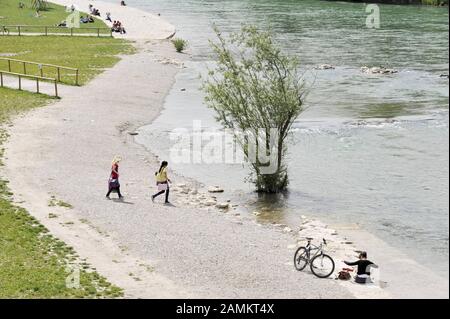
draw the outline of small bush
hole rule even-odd
[[[188,43],[187,41],[179,38],[172,40],[172,42],[174,45],[178,53],[182,53],[186,48]]]

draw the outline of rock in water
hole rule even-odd
[[[383,67],[371,67],[363,66],[361,69],[362,72],[368,74],[393,74],[398,73],[398,70],[385,68]]]
[[[334,69],[336,68],[332,65],[328,64],[322,64],[320,65],[319,65],[315,67],[314,68],[314,69],[319,70],[325,70]]]

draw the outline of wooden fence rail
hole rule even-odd
[[[75,72],[75,85],[79,86],[79,69],[75,68],[66,67],[62,66],[49,64],[34,62],[20,60],[0,57],[0,61],[7,61],[8,67],[8,72],[12,72],[12,63],[21,64],[23,69],[23,74],[28,76],[27,71],[27,65],[34,65],[38,67],[40,73],[40,77],[44,77],[44,67],[49,68],[53,68],[56,72],[57,78],[56,78],[58,82],[61,82],[61,70],[66,70],[70,71]]]
[[[95,27],[73,28],[53,26],[33,25],[0,25],[0,30],[2,35],[11,35],[11,32],[13,32],[20,36],[25,35],[28,33],[32,33],[41,34],[46,36],[48,35],[61,34],[73,36],[76,35],[89,35],[93,34],[97,36],[97,37],[106,36],[112,37],[112,29],[103,27]],[[38,29],[38,31],[30,31],[30,29]],[[52,30],[57,32],[52,33]],[[58,32],[63,31],[65,32]],[[106,31],[108,32],[101,32]]]
[[[27,78],[36,80],[36,93],[40,93],[40,81],[47,81],[52,82],[54,83],[55,97],[58,97],[58,83],[57,79],[30,75],[26,75],[18,73],[9,72],[3,71],[0,70],[0,87],[4,87],[4,75],[6,75],[18,77],[19,83],[19,90],[22,90],[22,78]]]

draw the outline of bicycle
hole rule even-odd
[[[312,273],[316,276],[320,278],[326,278],[332,275],[335,268],[335,264],[333,259],[328,255],[324,253],[324,246],[328,245],[324,238],[322,243],[318,246],[311,244],[312,238],[306,238],[308,242],[306,246],[298,248],[294,256],[294,265],[297,270],[302,271],[309,264]]]

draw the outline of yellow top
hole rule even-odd
[[[167,182],[168,180],[167,173],[167,169],[165,166],[156,176],[156,181],[159,182]]]

